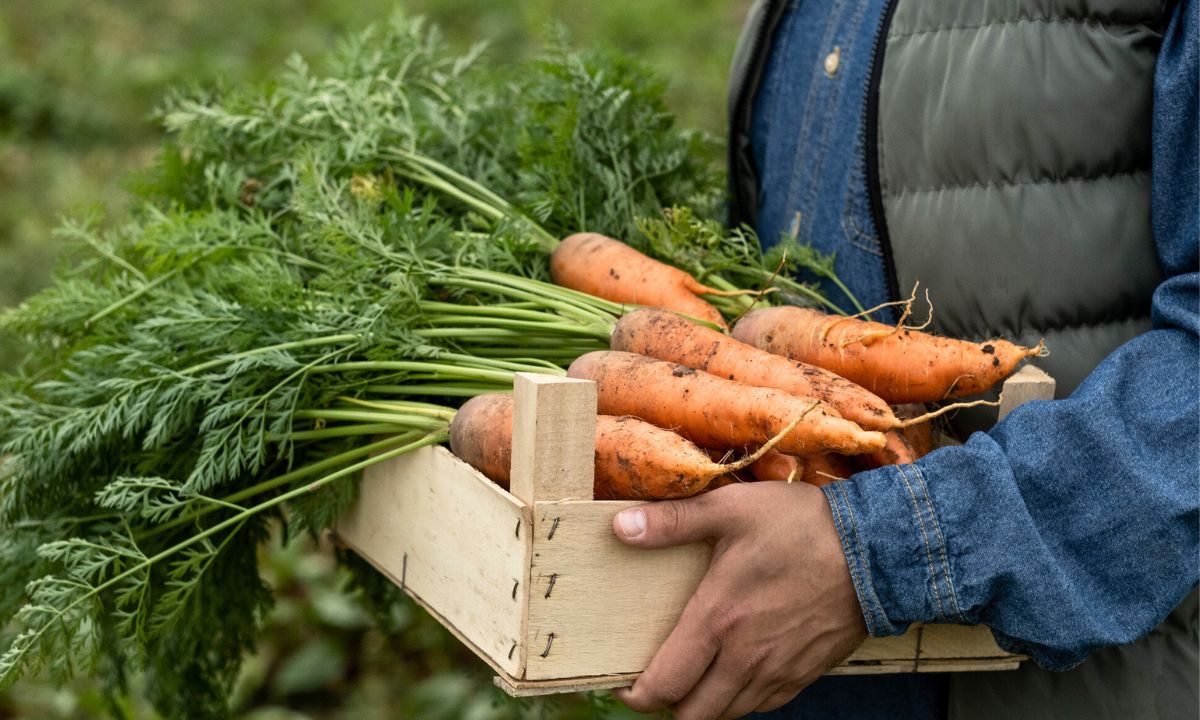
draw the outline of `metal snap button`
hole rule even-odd
[[[826,75],[831,78],[834,76],[838,69],[840,62],[840,47],[835,46],[832,52],[825,57],[823,65]]]

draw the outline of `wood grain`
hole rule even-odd
[[[1055,386],[1055,380],[1042,370],[1031,364],[1027,364],[1003,382],[1000,398],[1000,405],[998,411],[998,419],[1002,419],[1013,410],[1020,405],[1031,400],[1050,400],[1054,398]]]
[[[516,372],[514,391],[511,493],[529,506],[540,500],[589,500],[593,498],[597,385],[591,381]]]
[[[520,676],[523,667],[522,616],[528,593],[529,527],[522,504],[440,446],[425,448],[367,469],[361,485],[359,498],[350,511],[339,520],[336,530],[339,539],[429,608],[435,608],[440,619],[506,673]]]
[[[644,669],[671,630],[707,568],[711,552],[708,545],[702,543],[660,550],[637,549],[620,543],[612,532],[612,518],[619,510],[640,504],[635,502],[579,502],[536,503],[533,514],[534,540],[530,585],[529,622],[525,633],[530,650],[525,680],[637,672]]]

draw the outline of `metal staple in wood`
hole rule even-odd
[[[400,583],[400,587],[401,591],[405,591],[406,587],[407,561],[407,553],[404,553],[402,560],[402,567]]]
[[[512,599],[515,600],[517,599],[517,592],[519,584],[519,580],[516,580],[512,589]]]
[[[545,650],[541,653],[540,657],[544,658],[548,657],[552,644],[556,636],[555,633],[550,633],[548,636],[548,641]]]
[[[557,573],[551,574],[548,587],[545,593],[544,598],[548,599],[554,587],[557,577]]]
[[[553,521],[552,525],[547,537],[547,540],[552,540],[555,533],[559,525],[560,519],[559,517],[555,517]]]
[[[514,535],[516,539],[520,539],[520,533],[521,521],[522,520],[518,519],[516,524],[515,531]]]
[[[517,648],[518,644],[516,641],[514,641],[508,653],[508,659],[512,659],[513,654]]]

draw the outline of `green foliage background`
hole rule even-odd
[[[395,0],[88,0],[6,0],[0,6],[0,307],[11,305],[46,284],[54,264],[63,260],[54,231],[62,219],[101,209],[106,225],[122,219],[125,176],[150,162],[162,134],[147,118],[171,86],[252,83],[274,72],[290,54],[321,56],[337,36],[387,18],[396,6]],[[300,543],[273,553],[270,563],[278,601],[267,639],[246,666],[240,685],[239,718],[571,718],[623,716],[608,698],[583,696],[552,702],[509,702],[496,696],[485,666],[412,605],[396,607],[384,633],[374,627],[327,550]],[[439,23],[454,45],[464,48],[483,38],[491,43],[489,57],[499,60],[533,55],[552,24],[562,23],[578,46],[611,45],[637,56],[669,80],[668,101],[683,123],[721,134],[724,128],[726,69],[748,0],[410,0],[402,7]],[[106,707],[97,689],[85,683],[63,688],[28,680],[0,698],[0,718],[92,718],[116,712],[131,718],[153,718],[150,710],[130,700],[122,709]],[[0,366],[13,358],[0,336]]]

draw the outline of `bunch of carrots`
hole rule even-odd
[[[931,420],[945,411],[986,402],[954,403],[926,413],[925,404],[982,393],[1010,375],[1023,359],[1044,353],[1044,346],[1022,347],[1001,339],[977,343],[932,335],[904,324],[912,300],[896,326],[791,306],[767,307],[745,313],[730,330],[723,316],[703,296],[731,294],[702,284],[688,273],[652,259],[617,240],[590,232],[566,237],[551,254],[551,277],[561,286],[630,307],[610,331],[609,350],[584,353],[570,364],[568,376],[597,382],[599,416],[596,429],[595,499],[676,499],[739,481],[802,481],[819,486],[869,468],[912,462],[933,449]],[[449,430],[452,451],[505,488],[510,474],[513,406],[510,394],[483,394],[470,399],[456,414]]]

